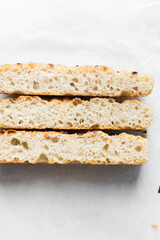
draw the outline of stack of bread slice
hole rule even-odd
[[[151,107],[144,103],[137,100],[126,100],[122,102],[113,99],[116,97],[141,97],[149,95],[152,91],[154,83],[153,78],[148,74],[140,74],[136,72],[122,71],[115,71],[111,68],[102,66],[78,66],[70,67],[58,65],[30,63],[26,64],[4,65],[0,66],[0,92],[8,94],[22,94],[16,99],[10,98],[0,100],[0,128],[7,130],[0,134],[0,163],[17,163],[54,163],[65,164],[69,163],[102,164],[140,164],[144,163],[148,160],[149,144],[147,139],[140,136],[124,133],[113,135],[106,134],[106,130],[129,130],[127,129],[139,130],[148,128],[152,121],[153,115],[153,111]]]

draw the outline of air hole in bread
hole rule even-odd
[[[78,117],[82,115],[80,113],[76,113],[76,117]]]
[[[146,116],[145,114],[145,118],[149,118],[149,117],[148,113]]]
[[[74,83],[70,83],[71,86],[75,86],[75,84]]]
[[[24,99],[27,101],[31,101],[33,99],[29,96],[28,96]]]
[[[113,91],[113,87],[110,87],[110,90]]]
[[[22,146],[27,150],[28,150],[28,146],[27,142],[22,142]]]
[[[104,101],[103,103],[102,101],[101,106],[105,107],[106,105]]]
[[[64,123],[60,120],[59,119],[58,123],[62,124]]]
[[[46,145],[44,145],[44,149],[47,150],[50,148]]]
[[[103,151],[107,151],[108,150],[109,144],[105,144],[102,149]]]
[[[0,110],[0,114],[1,112],[3,115],[4,110]]]
[[[88,84],[88,82],[86,80],[85,83],[86,87]]]
[[[99,124],[95,124],[91,126],[91,129],[99,129],[100,128]]]
[[[129,96],[130,95],[130,91],[124,90],[121,91],[121,96]]]
[[[136,92],[138,89],[138,87],[133,87],[133,88]]]
[[[24,122],[21,120],[20,119],[19,124],[22,124]]]
[[[120,90],[118,87],[117,89],[118,93]]]
[[[14,86],[15,85],[14,82],[11,82],[11,85]]]
[[[124,141],[120,144],[124,145],[126,142]]]
[[[15,146],[20,144],[20,141],[18,139],[14,138],[11,140],[11,144]]]
[[[109,104],[110,103],[113,103],[114,101],[114,100],[110,98],[111,99],[108,99]]]
[[[33,87],[36,91],[39,87],[39,83],[36,81],[34,81],[33,83]]]
[[[48,88],[48,89],[52,89],[54,87],[50,85]]]
[[[74,99],[73,101],[73,105],[76,106],[82,103],[82,100],[80,99]]]
[[[77,88],[74,89],[77,91],[79,91],[79,89]]]
[[[139,109],[137,105],[135,108],[135,110],[138,110]]]
[[[84,122],[84,119],[82,117],[79,121],[80,124]]]
[[[48,161],[48,156],[47,158],[46,154],[43,153],[39,156],[38,161],[39,162],[44,162]]]
[[[10,108],[10,105],[7,105],[6,108]]]
[[[64,159],[61,157],[57,158],[61,161]]]
[[[96,84],[93,88],[94,91],[97,91],[98,90],[98,86]]]
[[[69,69],[67,73],[70,74],[72,74],[72,71]]]
[[[83,77],[86,77],[86,74],[84,72]]]
[[[9,118],[12,119],[11,115],[8,115]]]
[[[103,138],[103,140],[102,138],[103,142],[107,142],[108,140],[108,138]]]
[[[52,81],[52,79],[49,79],[50,84]]]
[[[34,121],[30,120],[29,123],[29,124],[34,125]]]
[[[51,140],[54,144],[55,143],[59,141],[59,138],[58,137],[55,137],[51,138]]]
[[[138,120],[139,125],[141,122],[141,120]]]
[[[73,126],[71,122],[67,122],[67,124],[70,128],[71,127]]]
[[[73,78],[72,81],[78,83],[78,79],[77,78]]]
[[[106,161],[109,165],[110,161],[109,158],[106,158]]]
[[[115,155],[118,156],[119,156],[119,154],[115,149]]]
[[[140,146],[138,146],[134,149],[138,152],[140,152],[142,149],[142,147]]]
[[[50,136],[45,136],[46,141],[47,140],[50,140]]]

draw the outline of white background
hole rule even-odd
[[[157,193],[160,182],[160,77],[160,1],[138,0],[131,1],[125,0],[104,0],[80,1],[68,0],[27,0],[23,1],[13,0],[0,0],[0,64],[9,63],[26,62],[31,61],[58,64],[76,65],[89,64],[101,64],[113,67],[117,70],[124,69],[141,72],[150,72],[156,79],[154,91],[150,96],[143,99],[154,108],[154,120],[148,132],[148,138],[150,142],[150,161],[142,166],[87,166],[75,165],[61,166],[37,165],[33,166],[27,165],[0,165],[0,239],[5,240],[40,240],[44,239],[67,240],[93,240],[97,239],[106,240],[156,240],[160,239],[160,194]],[[158,230],[152,228],[150,224],[158,224]]]

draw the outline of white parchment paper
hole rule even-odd
[[[150,142],[150,161],[142,166],[85,166],[75,165],[61,166],[37,165],[33,166],[27,165],[0,165],[0,239],[7,240],[13,239],[18,240],[48,240],[52,239],[59,240],[98,240],[122,240],[156,240],[160,239],[160,196],[157,192],[160,184],[160,52],[160,1],[138,0],[131,1],[123,0],[91,0],[74,0],[0,0],[0,64],[23,62],[38,62],[73,65],[92,64],[101,64],[113,67],[117,70],[125,69],[134,71],[151,73],[155,78],[155,87],[153,92],[150,96],[142,99],[154,108],[154,121],[148,131],[148,138]],[[158,229],[151,228],[151,224],[158,224]]]

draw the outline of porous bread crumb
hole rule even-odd
[[[14,94],[47,95],[62,95],[85,96],[111,96],[115,97],[122,96],[136,97],[137,96],[147,96],[152,92],[154,81],[153,77],[149,74],[145,73],[130,72],[125,70],[121,71],[116,71],[110,67],[102,66],[81,66],[69,67],[65,66],[48,64],[38,63],[28,63],[26,64],[8,64],[0,66],[0,92],[3,93]]]
[[[66,99],[60,100],[55,98],[49,101],[43,100],[38,97],[21,96],[15,100],[11,99],[6,99],[0,100],[0,127],[3,128],[30,129],[43,129],[47,128],[58,129],[126,129],[143,129],[148,128],[151,123],[153,116],[153,111],[151,107],[144,103],[136,100],[128,100],[121,103],[117,102],[113,99],[99,98],[94,98],[86,101],[79,98],[72,99]]]
[[[107,165],[112,164],[141,164],[147,162],[148,158],[149,144],[147,140],[139,136],[130,135],[125,133],[115,136],[110,136],[105,133],[100,131],[94,132],[89,132],[82,134],[68,134],[57,132],[33,132],[19,131],[11,132],[7,131],[0,134],[0,163],[23,163],[28,162],[33,164],[38,163],[47,163],[51,164],[55,163],[64,164],[72,163],[91,164],[103,164]]]

